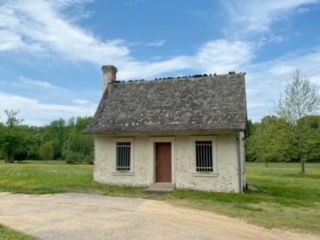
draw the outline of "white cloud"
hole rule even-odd
[[[58,103],[64,105],[68,105],[72,103],[79,105],[92,105],[94,101],[96,106],[101,96],[101,91],[94,91],[88,88],[81,90],[68,89],[58,86],[52,85],[51,83],[44,81],[38,81],[22,77],[23,78],[19,77],[19,81],[9,85],[16,87],[10,91],[15,95],[18,95],[26,97],[26,95],[28,99],[37,99],[37,101],[44,103],[49,103],[53,102]],[[28,89],[27,91],[24,89]],[[101,80],[102,83],[102,77]]]
[[[19,78],[20,82],[16,83],[14,84],[16,85],[21,86],[34,87],[49,88],[53,89],[51,88],[56,88],[56,87],[48,82],[44,81],[38,81],[23,77],[24,76],[20,76]]]
[[[41,125],[49,123],[49,122],[58,118],[62,118],[67,119],[73,116],[92,116],[94,113],[97,106],[97,103],[101,95],[101,91],[93,91],[89,89],[85,89],[82,91],[75,91],[71,89],[67,89],[57,86],[45,81],[39,81],[23,77],[19,77],[19,80],[13,83],[2,82],[4,89],[8,89],[8,93],[0,92],[0,122],[5,120],[4,111],[7,109],[20,110],[21,117],[25,119],[25,123],[32,125]]]
[[[145,45],[152,47],[160,47],[164,45],[166,41],[167,40],[162,39],[164,40],[161,40],[153,42],[148,43]]]
[[[198,67],[204,69],[204,71],[210,72],[225,73],[230,71],[237,70],[245,64],[249,63],[254,56],[254,51],[255,49],[254,44],[248,42],[236,41],[219,40],[215,40],[207,43],[199,49],[199,51],[195,58],[199,65]]]
[[[316,49],[312,49],[308,52],[301,52],[299,51],[293,52],[273,61],[273,63],[271,67],[270,65],[269,71],[273,74],[277,76],[281,76],[288,75],[290,72],[290,76],[291,76],[294,70],[298,68],[305,72],[309,75],[314,76],[320,75],[320,49],[318,48]]]
[[[311,8],[307,8],[303,7],[301,9],[300,7],[297,11],[297,13],[305,13],[311,10],[309,9]]]
[[[311,83],[312,83],[318,86],[319,88],[320,84],[320,75],[316,75],[318,76],[312,76],[312,78],[310,78]]]
[[[95,36],[89,32],[82,29],[73,24],[66,19],[61,12],[62,8],[76,3],[80,4],[88,1],[63,0],[55,1],[37,1],[32,4],[26,1],[20,0],[12,2],[7,0],[0,8],[0,23],[2,39],[0,42],[0,50],[13,50],[28,51],[33,50],[37,51],[41,50],[48,53],[58,54],[68,59],[87,61],[100,64],[106,59],[113,59],[124,58],[128,56],[129,51],[122,40],[113,40],[102,42]]]
[[[271,35],[267,37],[263,37],[261,42],[262,44],[269,43],[279,43],[285,41],[285,37],[272,34]]]
[[[283,93],[285,85],[295,69],[299,68],[309,75],[314,83],[318,83],[318,79],[320,79],[320,49],[306,49],[288,53],[270,61],[256,63],[252,60],[254,55],[267,44],[273,44],[288,41],[289,36],[283,36],[277,35],[274,29],[276,23],[283,20],[288,20],[290,16],[297,13],[302,14],[309,10],[310,5],[320,3],[320,0],[285,0],[281,1],[275,0],[266,1],[258,0],[253,1],[249,0],[240,1],[234,0],[221,0],[222,4],[226,7],[229,17],[228,27],[225,28],[225,32],[228,39],[242,39],[245,45],[249,43],[243,39],[251,39],[257,43],[253,45],[249,45],[248,51],[244,51],[244,56],[248,56],[248,60],[245,60],[240,66],[248,73],[246,77],[247,83],[247,96],[249,117],[256,121],[260,120],[262,116],[272,113],[281,93]],[[257,41],[258,37],[261,40]]]
[[[82,99],[74,99],[73,102],[80,105],[84,105],[89,104],[89,101]]]
[[[89,3],[87,2],[91,2],[94,0],[55,0],[54,2],[56,7],[63,8],[61,7],[73,6],[78,4]]]
[[[291,53],[268,62],[264,62],[257,64],[250,64],[246,66],[248,73],[246,77],[247,81],[247,93],[249,117],[256,121],[260,120],[262,116],[271,114],[275,105],[276,105],[281,93],[283,93],[287,81],[290,80],[295,69],[299,69],[303,71],[304,74],[308,76],[313,83],[320,85],[320,49],[313,49],[308,52],[303,53],[299,51]]]
[[[216,40],[207,43],[200,48],[195,55],[187,56],[177,56],[169,59],[156,62],[148,62],[130,61],[122,63],[119,63],[118,74],[118,79],[124,80],[157,77],[166,73],[182,70],[188,70],[201,71],[204,73],[226,73],[230,71],[242,70],[240,68],[250,61],[254,56],[254,51],[255,49],[254,44],[245,42],[238,41]]]
[[[134,1],[126,2],[122,5],[127,6],[129,6],[137,4],[140,4],[146,1],[144,0],[138,0]]]
[[[221,0],[222,3],[226,8],[229,14],[230,18],[231,29],[229,30],[228,34],[232,34],[234,31],[236,34],[243,33],[258,33],[267,32],[271,30],[272,24],[278,21],[286,18],[288,13],[297,8],[300,9],[304,6],[308,4],[314,4],[319,3],[319,0],[267,0],[269,1],[261,0],[244,0],[240,1],[236,0]]]
[[[0,51],[5,51],[14,50],[23,46],[24,44],[19,36],[9,31],[5,30],[0,30],[0,35],[2,36],[0,39]]]
[[[0,91],[0,102],[5,102],[5,105],[0,104],[0,118],[2,122],[5,121],[6,117],[3,111],[7,109],[20,110],[19,117],[25,119],[24,124],[35,125],[42,125],[46,122],[48,123],[53,120],[59,118],[68,119],[73,116],[92,116],[97,108],[96,104],[87,103],[79,105],[79,104],[68,105],[58,104],[47,104],[43,103],[36,99],[32,98],[28,98],[21,96],[4,93]]]
[[[7,49],[19,51],[35,51],[39,54],[49,54],[61,56],[67,59],[78,61],[86,61],[101,65],[105,64],[106,59],[119,68],[119,75],[120,79],[136,79],[154,77],[161,75],[168,72],[177,71],[187,69],[200,69],[205,72],[211,71],[224,72],[233,70],[242,65],[253,57],[253,49],[252,44],[239,41],[235,41],[217,40],[206,43],[194,55],[188,56],[179,55],[166,60],[150,61],[143,62],[135,60],[130,54],[125,41],[119,40],[100,41],[99,38],[68,21],[61,12],[61,9],[74,3],[80,4],[88,1],[74,0],[59,0],[58,4],[54,1],[49,1],[39,0],[32,5],[22,0],[18,0],[13,3],[6,1],[0,8],[0,19],[2,19],[2,27],[6,32],[5,37],[15,36],[16,42],[12,45],[6,45],[0,41],[0,47]],[[165,44],[165,39],[147,44],[150,46],[161,46]],[[144,69],[142,73],[140,69]]]
[[[161,74],[180,70],[194,68],[194,59],[189,56],[178,56],[173,58],[166,60],[155,62],[145,62],[133,61],[123,62],[118,64],[118,73],[119,79],[125,79],[123,80],[134,79],[139,79],[143,78],[145,79],[161,75]]]

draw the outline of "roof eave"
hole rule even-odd
[[[241,132],[245,131],[245,128],[236,128],[232,129],[194,129],[190,130],[190,129],[174,131],[97,131],[91,130],[83,132],[86,134],[103,135],[144,135],[148,134],[153,135],[174,134],[183,134],[183,135],[187,134],[191,135],[198,134],[208,134],[213,133],[211,134],[224,133],[228,133]]]

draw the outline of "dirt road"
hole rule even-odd
[[[164,202],[152,200],[110,197],[88,194],[77,194],[73,193],[49,195],[33,195],[0,193],[0,223],[10,227],[38,237],[45,240],[74,240],[131,239],[157,239],[161,240],[170,239],[203,239],[226,240],[287,240],[292,239],[319,240],[320,236],[306,235],[281,231],[273,231],[247,224],[236,219],[230,218],[212,213],[177,207]]]

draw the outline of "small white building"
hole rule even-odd
[[[93,123],[85,133],[95,134],[95,145],[94,180],[100,183],[116,185],[147,187],[154,183],[161,182],[170,183],[177,189],[188,189],[215,192],[233,192],[242,193],[245,185],[245,164],[244,141],[247,117],[245,85],[245,74],[232,72],[224,75],[197,75],[190,77],[169,78],[150,81],[130,81],[124,82],[116,80],[117,69],[113,66],[103,66],[104,80],[104,93],[94,117]]]

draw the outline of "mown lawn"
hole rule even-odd
[[[190,206],[195,208],[212,211],[222,214],[243,219],[250,223],[270,228],[278,228],[320,234],[320,164],[307,164],[307,175],[303,176],[299,174],[300,171],[299,164],[291,163],[271,163],[267,169],[263,163],[247,163],[247,180],[265,190],[267,192],[257,192],[247,191],[244,195],[234,194],[224,194],[204,193],[188,191],[177,191],[170,196],[166,197],[167,200],[180,205]]]
[[[0,239],[3,240],[37,240],[37,238],[27,235],[11,229],[0,224]]]
[[[93,165],[69,165],[61,161],[49,161],[46,163],[42,161],[27,161],[23,163],[7,164],[0,160],[0,191],[5,192],[23,193],[32,194],[48,194],[68,192],[94,193],[112,196],[135,197],[143,197],[143,189],[139,188],[121,187],[123,188],[118,187],[103,185],[97,183],[93,181]]]
[[[210,193],[178,190],[167,196],[158,199],[170,202],[174,204],[206,210],[234,217],[238,217],[251,223],[269,228],[279,228],[320,234],[320,164],[313,164],[309,163],[306,167],[307,175],[303,176],[299,175],[299,164],[293,163],[271,163],[267,169],[263,163],[247,163],[247,177],[248,181],[258,186],[267,192],[256,192],[248,191],[244,195],[234,194]],[[134,197],[146,197],[141,188],[125,188],[98,184],[92,181],[93,175],[93,167],[88,165],[67,165],[62,162],[51,161],[46,164],[43,162],[28,162],[20,164],[5,164],[0,160],[0,191],[35,194],[70,192],[77,192],[101,194],[111,196]]]

